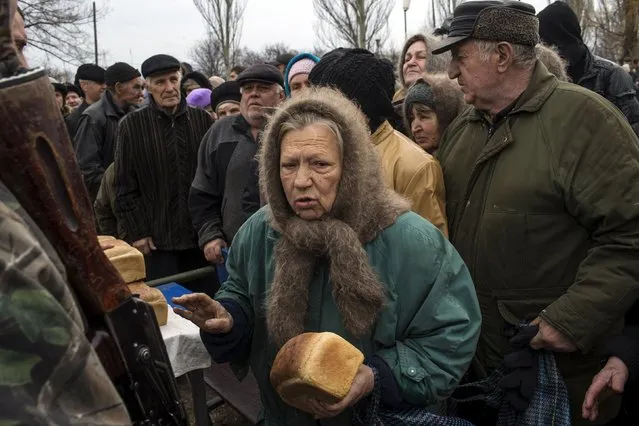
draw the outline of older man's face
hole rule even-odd
[[[450,79],[457,79],[463,93],[465,102],[472,105],[481,110],[488,110],[495,100],[497,95],[499,94],[500,76],[497,70],[496,56],[491,55],[486,62],[482,61],[479,51],[475,42],[471,40],[462,43],[452,49],[452,59],[450,64],[448,73]]]
[[[16,10],[12,24],[12,35],[15,46],[18,53],[18,57],[22,66],[26,67],[27,66],[23,51],[27,44],[27,38],[25,28],[25,24],[23,18]]]
[[[253,128],[261,127],[269,114],[271,109],[279,104],[282,100],[283,94],[277,84],[271,84],[259,82],[248,82],[242,86],[241,89],[242,96],[240,106],[241,113]]]
[[[178,106],[180,102],[180,75],[179,71],[170,72],[161,74],[153,75],[149,77],[149,82],[147,89],[153,98],[156,104],[161,107],[170,109]]]

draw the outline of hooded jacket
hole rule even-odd
[[[618,334],[623,323],[623,315],[639,296],[639,210],[637,206],[639,193],[639,141],[622,115],[608,102],[590,91],[569,83],[559,82],[538,60],[528,87],[501,121],[493,125],[480,111],[470,108],[453,122],[442,139],[438,153],[445,176],[450,238],[471,271],[482,309],[482,336],[477,353],[478,362],[489,372],[500,365],[508,347],[504,328],[539,316],[573,342],[578,352],[555,354],[557,364],[566,382],[571,404],[573,424],[578,424],[585,392],[593,377],[602,367],[595,349],[608,337]],[[619,398],[612,397],[600,403],[600,420],[603,424],[612,419],[618,410]]]
[[[568,61],[568,73],[573,82],[597,93],[613,103],[623,114],[628,120],[636,134],[639,135],[639,102],[636,96],[636,87],[629,74],[618,65],[610,61],[593,55],[583,41],[579,21],[576,15],[569,5],[563,2],[557,1],[547,7],[538,14],[540,39],[546,44],[557,47],[561,56]]]
[[[246,222],[234,239],[227,265],[229,278],[215,297],[233,314],[234,328],[228,335],[201,334],[207,348],[217,362],[231,361],[238,372],[250,365],[260,387],[265,425],[351,425],[353,412],[350,408],[334,418],[317,421],[310,415],[285,404],[270,384],[269,376],[273,361],[281,345],[277,339],[278,330],[297,328],[298,333],[306,331],[331,331],[344,337],[363,352],[369,365],[379,365],[380,375],[387,374],[386,395],[395,387],[401,401],[420,406],[431,406],[451,393],[472,359],[480,325],[479,310],[465,266],[450,244],[432,225],[407,209],[407,204],[384,184],[363,116],[355,106],[336,91],[324,88],[309,93],[284,105],[272,118],[266,131],[260,154],[260,183],[269,203]],[[313,221],[298,219],[288,204],[279,177],[279,129],[286,117],[310,110],[336,123],[341,130],[343,142],[343,169],[337,196],[328,217]],[[375,282],[382,286],[385,301],[379,311],[361,309],[369,300],[353,296]],[[233,359],[225,358],[223,342],[243,327],[244,351],[236,352]],[[361,319],[350,317],[351,309],[373,317],[370,326],[360,336],[350,331],[349,323]],[[286,300],[290,285],[304,290],[306,296]],[[325,220],[339,228],[337,232],[317,233]],[[300,270],[299,261],[310,261]],[[354,277],[368,275],[363,282]],[[309,231],[295,234],[294,228]]]
[[[300,53],[291,59],[286,68],[284,76],[284,86],[285,92],[287,97],[290,97],[291,93],[289,82],[289,74],[292,67],[295,63],[302,59],[310,59],[317,63],[320,61],[320,58],[310,53]]]

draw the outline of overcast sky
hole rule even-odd
[[[160,53],[166,53],[190,62],[189,52],[192,46],[206,36],[206,25],[191,0],[96,0],[97,6],[107,5],[108,14],[98,22],[98,39],[101,65],[121,61],[127,62],[138,68],[147,57]],[[282,42],[299,51],[313,48],[316,38],[314,28],[316,21],[311,0],[247,0],[241,41],[241,45],[257,50],[267,44]],[[431,0],[412,0],[407,16],[408,35],[416,33],[426,25]],[[389,18],[390,37],[386,44],[400,48],[404,39],[403,0],[387,0],[396,3]],[[33,64],[38,64],[42,58],[34,51],[27,52]],[[529,0],[539,10],[547,5],[547,0]],[[72,66],[55,63],[61,67],[75,73]]]

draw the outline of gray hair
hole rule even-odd
[[[528,69],[532,67],[537,59],[535,48],[531,46],[511,43],[514,55],[513,64],[517,67],[525,69]],[[482,62],[486,62],[489,60],[490,54],[494,52],[499,42],[495,41],[479,40],[474,40],[479,53],[479,57]]]
[[[320,125],[326,127],[335,137],[338,144],[338,148],[341,156],[343,156],[343,142],[342,131],[338,125],[338,124],[314,112],[304,112],[297,114],[288,116],[282,123],[279,130],[278,139],[280,142],[288,132],[296,130],[301,130],[311,125]]]

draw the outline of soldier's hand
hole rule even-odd
[[[145,255],[147,255],[151,254],[151,251],[156,250],[156,246],[154,244],[152,237],[146,237],[132,243],[132,246],[139,250],[141,252]]]
[[[171,299],[174,303],[182,306],[187,309],[174,308],[174,312],[182,317],[191,321],[201,329],[209,333],[216,334],[222,334],[230,332],[234,323],[233,318],[221,304],[204,293],[193,293]]]
[[[539,326],[539,330],[536,336],[531,340],[530,345],[533,349],[538,350],[545,349],[554,352],[573,352],[577,350],[576,345],[567,337],[540,318],[537,318],[530,324]]]
[[[222,238],[218,238],[211,241],[206,244],[203,249],[204,254],[207,261],[217,264],[224,264],[224,258],[222,253],[222,249],[227,247],[226,243]]]

